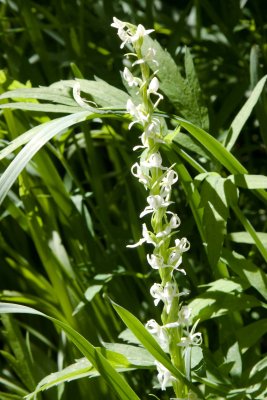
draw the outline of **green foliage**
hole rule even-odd
[[[128,93],[121,82],[120,75],[122,55],[116,35],[109,27],[113,17],[155,28],[154,39],[146,38],[143,49],[144,54],[151,45],[156,46],[158,66],[153,62],[150,67],[157,72],[165,99],[156,115],[165,118],[167,133],[161,151],[179,175],[174,201],[182,220],[181,237],[186,234],[191,244],[190,252],[183,258],[188,280],[177,273],[178,286],[190,289],[190,307],[204,339],[203,349],[192,354],[193,390],[206,399],[264,400],[267,395],[267,317],[266,302],[267,298],[266,129],[266,4],[261,1],[208,1],[171,2],[117,1],[42,2],[13,0],[0,2],[1,27],[0,120],[0,200],[1,311],[0,398],[4,400],[27,398],[68,400],[73,399],[148,399],[152,393],[160,399],[169,399],[168,389],[163,394],[154,383],[154,359],[160,360],[176,376],[185,380],[143,325],[149,318],[160,319],[160,307],[154,307],[148,291],[156,278],[147,265],[144,249],[126,250],[127,244],[140,238],[140,210],[144,208],[145,194],[130,175],[131,165],[136,161],[132,149],[142,131],[136,124],[129,133],[125,105],[129,97],[137,98],[135,92]],[[83,108],[73,99],[74,78],[78,78],[87,107]],[[121,332],[126,326],[133,332]]]

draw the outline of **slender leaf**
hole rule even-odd
[[[65,332],[70,339],[81,352],[92,364],[100,374],[118,395],[121,400],[138,400],[139,398],[122,377],[112,366],[96,347],[91,344],[81,335],[67,324],[29,307],[16,304],[0,303],[0,314],[11,313],[17,313],[38,315],[47,318],[65,331]]]
[[[232,149],[242,129],[249,117],[260,96],[266,82],[267,76],[266,74],[257,84],[253,90],[250,96],[244,105],[236,116],[232,123],[228,134],[225,142],[225,146],[228,151]]]
[[[21,172],[32,158],[38,151],[43,146],[52,138],[56,135],[63,132],[67,128],[71,126],[84,120],[90,116],[92,119],[92,114],[86,110],[81,112],[51,121],[40,126],[40,128],[33,138],[29,141],[11,163],[2,175],[0,179],[0,204],[4,199],[8,191],[15,181]]]

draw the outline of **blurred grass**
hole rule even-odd
[[[181,236],[186,235],[192,244],[191,253],[184,258],[190,284],[178,275],[180,285],[190,287],[192,299],[202,292],[200,285],[225,277],[235,280],[240,278],[245,290],[258,301],[261,295],[254,291],[255,283],[249,274],[250,269],[265,282],[266,264],[259,251],[265,256],[266,248],[258,239],[249,243],[235,241],[231,233],[250,229],[250,221],[256,233],[266,232],[267,220],[264,195],[256,197],[253,191],[240,188],[238,194],[240,223],[234,216],[235,208],[222,193],[230,164],[239,167],[231,172],[266,174],[266,89],[262,94],[256,110],[246,122],[230,156],[214,140],[224,142],[232,122],[246,100],[249,92],[266,72],[266,5],[264,1],[246,2],[220,0],[216,2],[199,0],[175,2],[169,1],[85,1],[73,2],[55,1],[6,0],[0,2],[0,64],[3,71],[0,76],[1,92],[23,86],[29,80],[32,86],[49,85],[61,79],[73,79],[74,63],[87,80],[96,76],[121,89],[122,53],[119,48],[119,41],[110,27],[113,15],[133,23],[142,23],[147,27],[155,27],[157,39],[176,61],[181,78],[187,79],[184,63],[184,46],[188,46],[192,55],[204,102],[208,109],[212,139],[196,130],[195,138],[186,134],[187,124],[175,143],[165,149],[165,157],[176,164],[181,184],[173,194],[182,219]],[[137,144],[138,128],[129,132],[127,121],[112,118],[87,121],[69,128],[60,136],[53,138],[28,165],[2,205],[0,215],[1,299],[32,306],[70,325],[96,346],[105,341],[115,341],[124,327],[102,294],[106,293],[143,321],[160,316],[149,295],[149,288],[156,278],[147,267],[144,248],[134,251],[124,248],[131,241],[140,238],[140,222],[138,216],[144,205],[146,195],[129,172],[136,156],[131,150]],[[73,362],[80,354],[52,323],[24,317],[4,317],[0,338],[3,348],[0,359],[0,385],[3,399],[16,398],[32,391],[40,378]],[[221,370],[228,371],[224,361],[234,362],[227,352],[244,329],[266,317],[266,309],[260,307],[222,316],[219,320],[205,321],[202,328],[206,346],[213,350],[214,359],[206,357],[207,366],[222,365]],[[57,116],[48,113],[3,109],[0,121],[1,147],[28,130]],[[116,399],[102,379],[94,380],[79,380],[37,396],[41,399]],[[266,335],[258,339],[243,355],[244,373],[242,379],[230,376],[237,388],[245,382],[250,370],[267,351]],[[126,375],[128,381],[141,398],[147,399],[152,386],[150,372],[136,372]],[[184,116],[183,110],[171,98],[163,104],[164,111]],[[244,266],[226,256],[228,250],[237,252],[236,259],[244,257],[249,264]],[[11,154],[1,161],[1,171],[5,169],[15,155]],[[215,234],[218,240],[215,247],[210,245]],[[195,176],[208,171],[209,176],[200,178]],[[217,181],[209,175],[221,173]],[[176,129],[172,119],[169,128]],[[23,364],[16,365],[15,358]],[[38,372],[32,366],[39,365]],[[159,393],[163,400],[168,397]],[[239,271],[243,268],[246,277]]]

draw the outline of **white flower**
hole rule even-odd
[[[177,344],[179,345],[177,346],[187,347],[194,346],[198,346],[202,344],[202,335],[200,332],[196,332],[195,334],[196,327],[199,321],[199,319],[193,326],[190,332],[187,332],[186,336],[181,338],[181,342]]]
[[[150,177],[144,173],[143,168],[136,162],[131,168],[131,172],[133,176],[137,177],[140,183],[143,183],[146,188],[150,185]]]
[[[150,333],[156,337],[160,345],[165,352],[168,352],[169,348],[168,342],[168,336],[166,331],[163,326],[161,326],[153,319],[152,319],[148,321],[145,326],[149,333]]]
[[[142,82],[140,78],[134,77],[130,70],[126,67],[125,66],[123,73],[123,77],[126,81],[130,87],[136,86],[136,87],[140,85]]]
[[[170,371],[163,366],[162,364],[157,361],[155,361],[155,364],[157,368],[158,372],[158,373],[157,377],[162,391],[166,390],[166,387],[170,385],[175,378],[171,375]]]
[[[152,232],[148,231],[148,230],[145,223],[142,226],[142,232],[143,238],[142,238],[136,243],[132,245],[127,245],[127,247],[132,248],[136,247],[143,244],[144,243],[153,244],[155,247],[157,244],[153,238],[155,236]]]
[[[156,143],[164,143],[164,142],[161,138],[161,129],[160,122],[157,118],[153,118],[150,124],[147,125],[145,129],[140,138],[143,146],[138,146],[139,148],[143,148],[150,147],[149,140],[153,140]]]
[[[190,247],[190,244],[186,238],[181,238],[183,239],[176,239],[175,242],[175,246],[171,252],[168,259],[168,264],[173,267],[174,270],[177,270],[185,274],[187,273],[182,269],[179,269],[180,264],[181,266],[182,260],[182,253],[187,251]]]
[[[133,43],[135,42],[154,31],[154,29],[152,29],[146,30],[143,25],[139,24],[137,27],[135,34],[132,36],[131,41]]]
[[[177,214],[171,213],[173,212],[168,212],[168,214],[172,214],[172,216],[168,224],[165,225],[164,230],[156,234],[156,237],[161,238],[159,237],[164,237],[169,235],[173,229],[175,229],[179,226],[181,222],[180,219]]]
[[[117,33],[119,37],[122,41],[123,42],[120,47],[121,48],[123,48],[124,47],[126,43],[131,43],[131,35],[129,35],[129,29],[127,32],[124,30],[127,25],[126,23],[121,21],[115,17],[113,17],[113,24],[112,22],[111,26],[117,29],[118,31]]]
[[[151,195],[147,197],[147,201],[149,205],[146,207],[140,215],[140,218],[150,213],[152,213],[160,209],[161,208],[167,207],[172,203],[174,202],[170,201],[167,201],[160,195]]]
[[[151,254],[150,256],[148,253],[147,258],[148,262],[153,269],[158,269],[156,270],[166,267],[168,267],[168,265],[164,264],[164,260],[162,256],[160,255]]]
[[[146,53],[143,57],[143,58],[136,61],[132,64],[134,66],[140,64],[145,63],[150,61],[154,63],[158,66],[159,64],[155,59],[156,54],[156,50],[153,48],[149,48]]]
[[[144,110],[142,104],[135,106],[131,99],[128,99],[126,106],[127,112],[136,119],[136,120],[132,122],[129,126],[129,128],[130,130],[133,125],[134,124],[139,122],[143,125],[147,122],[148,116],[148,115]]]
[[[163,170],[168,168],[162,166],[162,158],[159,152],[158,152],[151,154],[148,159],[149,160],[143,161],[141,163],[142,165],[148,168],[158,168]]]
[[[173,300],[175,297],[179,297],[185,293],[180,293],[178,292],[177,285],[172,282],[167,282],[165,286],[162,285],[157,283],[154,283],[151,288],[150,291],[151,296],[155,299],[154,302],[155,306],[157,306],[161,300],[164,304],[166,308],[166,312],[169,313]]]
[[[122,21],[121,22],[118,18],[114,17],[113,18],[113,24],[112,22],[111,26],[119,30],[121,30],[125,28],[126,27],[126,23]]]
[[[77,80],[72,87],[74,100],[82,107],[85,108],[89,109],[92,108],[85,103],[90,103],[94,106],[96,106],[96,104],[94,102],[85,100],[81,96],[81,91],[80,84]]]
[[[128,28],[125,32],[125,28],[129,27],[129,24],[126,23],[121,21],[115,17],[113,17],[113,23],[110,25],[118,30],[117,34],[123,42],[119,48],[123,48],[127,43],[134,43],[154,31],[153,29],[147,30],[143,27],[145,26],[139,24],[136,29],[135,33],[132,33],[131,29]]]
[[[157,77],[153,77],[149,85],[148,90],[148,94],[158,94],[157,92],[159,88],[159,82]]]
[[[148,88],[147,92],[150,96],[150,94],[154,94],[154,95],[158,96],[158,99],[154,105],[154,108],[156,108],[159,102],[159,101],[163,99],[163,96],[159,93],[158,92],[159,86],[159,82],[157,77],[153,77],[153,78],[150,83]]]
[[[186,327],[189,326],[190,322],[190,318],[191,316],[192,310],[191,308],[187,306],[182,306],[180,310],[178,315],[178,319],[180,324],[186,326]]]
[[[171,190],[171,186],[177,182],[178,180],[178,175],[174,170],[170,169],[169,169],[163,177],[160,183],[160,185],[162,188],[162,193],[165,195],[169,194]]]

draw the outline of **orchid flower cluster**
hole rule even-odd
[[[172,240],[181,222],[177,214],[167,209],[173,203],[171,199],[172,189],[178,180],[178,176],[173,167],[164,167],[160,147],[164,140],[165,121],[155,116],[155,111],[163,97],[159,90],[159,81],[155,73],[151,73],[148,62],[154,63],[158,67],[155,48],[150,47],[144,56],[142,50],[144,37],[154,31],[147,30],[141,25],[135,26],[121,21],[114,17],[111,26],[117,29],[118,35],[122,42],[121,47],[128,46],[132,51],[126,55],[133,58],[131,69],[124,67],[123,77],[127,85],[131,88],[136,88],[136,97],[140,99],[140,103],[136,104],[129,98],[126,107],[133,120],[129,126],[129,130],[135,124],[142,126],[141,143],[132,150],[142,149],[141,159],[132,166],[131,171],[148,192],[147,205],[141,213],[140,218],[151,215],[150,227],[144,222],[142,226],[142,238],[136,243],[127,247],[135,247],[146,243],[152,246],[152,250],[147,256],[147,261],[151,268],[157,270],[161,279],[161,283],[154,283],[150,290],[155,306],[163,302],[162,325],[153,320],[147,322],[146,327],[149,332],[154,335],[164,351],[170,354],[173,365],[190,378],[186,365],[186,360],[192,346],[200,345],[202,340],[201,333],[195,332],[197,323],[190,331],[190,322],[191,310],[186,306],[181,305],[179,301],[182,296],[187,295],[188,291],[180,291],[174,276],[175,272],[186,274],[182,266],[183,253],[189,250],[190,245],[186,237]],[[173,385],[177,400],[192,399],[194,394],[181,382],[176,380],[163,365],[155,361],[158,372],[158,380],[162,390],[166,390],[166,386]],[[139,72],[137,77],[132,71],[137,68]]]

